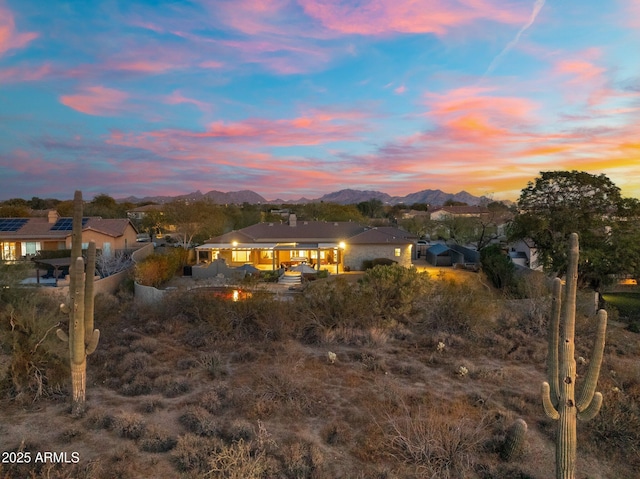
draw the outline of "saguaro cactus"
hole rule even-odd
[[[72,243],[70,273],[69,304],[60,306],[62,310],[69,313],[69,334],[60,329],[56,330],[58,337],[69,343],[71,376],[72,382],[72,414],[79,415],[84,411],[86,398],[86,357],[96,349],[99,339],[100,331],[94,328],[94,278],[96,251],[95,242],[90,242],[88,248],[86,274],[84,260],[81,255],[82,251],[82,199],[81,192],[76,191],[74,197],[74,213],[72,231]]]
[[[577,449],[576,426],[576,418],[585,421],[591,419],[599,412],[602,402],[602,393],[595,392],[604,350],[607,315],[606,311],[600,310],[597,314],[598,322],[597,335],[589,367],[577,401],[575,397],[576,369],[574,338],[579,249],[578,235],[574,233],[570,235],[569,262],[566,278],[565,300],[563,305],[561,300],[562,284],[559,278],[554,279],[553,291],[552,314],[549,331],[547,368],[549,382],[542,383],[542,401],[545,412],[550,419],[559,420],[556,437],[556,479],[573,479],[575,474]],[[559,330],[562,315],[561,336]]]

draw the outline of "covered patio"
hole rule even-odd
[[[304,264],[316,270],[326,269],[331,273],[340,274],[344,269],[344,243],[244,243],[235,242],[231,243],[209,243],[196,247],[196,264],[209,263],[217,259],[223,259],[231,268],[249,264],[263,271],[282,269],[287,270],[300,264]]]

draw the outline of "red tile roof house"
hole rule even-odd
[[[31,257],[41,250],[62,250],[71,248],[72,218],[62,218],[58,216],[57,211],[48,211],[47,217],[15,218],[0,218],[0,260],[15,260]],[[138,232],[129,219],[103,219],[99,217],[83,218],[83,246],[94,240],[97,249],[108,255],[117,250],[136,248],[136,240]]]
[[[249,264],[263,270],[275,270],[283,266],[287,267],[305,263],[317,269],[326,269],[332,273],[362,270],[364,261],[382,258],[390,259],[405,267],[410,267],[412,259],[412,248],[417,238],[408,232],[392,227],[380,227],[374,228],[351,222],[297,221],[295,214],[290,216],[288,223],[260,223],[210,239],[204,244],[196,248],[198,264],[207,263],[217,259],[224,259],[228,265],[234,267]]]

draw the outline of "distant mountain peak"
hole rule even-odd
[[[442,205],[448,201],[464,202],[470,205],[479,205],[489,201],[488,197],[477,197],[463,190],[454,194],[444,192],[438,189],[426,189],[403,196],[392,196],[383,192],[372,190],[360,190],[349,188],[326,194],[316,199],[301,198],[297,200],[268,200],[251,190],[244,190],[232,192],[221,192],[214,189],[203,194],[200,190],[184,195],[174,196],[159,196],[139,198],[131,197],[119,200],[134,203],[150,202],[162,204],[176,200],[184,200],[197,201],[206,198],[217,204],[266,204],[270,203],[277,204],[290,203],[329,202],[341,204],[356,204],[376,199],[390,205],[401,204],[411,205],[416,203],[427,204],[434,206]]]

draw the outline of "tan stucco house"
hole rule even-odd
[[[0,218],[0,260],[16,260],[33,256],[42,250],[58,250],[71,249],[72,218],[59,217],[56,211],[52,210],[48,212],[46,217],[17,218]],[[84,217],[83,221],[82,236],[83,247],[91,241],[96,242],[96,248],[108,255],[117,250],[130,249],[136,246],[137,230],[129,219],[105,219],[98,217]]]
[[[339,272],[351,270],[362,270],[364,261],[382,258],[390,259],[405,267],[411,267],[412,248],[417,238],[412,234],[394,227],[371,227],[351,222],[299,221],[295,215],[290,215],[288,222],[276,223],[260,223],[210,239],[204,244],[197,247],[197,263],[210,262],[217,259],[224,259],[229,266],[239,266],[250,264],[262,270],[272,270],[304,263],[316,269],[326,269],[331,272]]]

